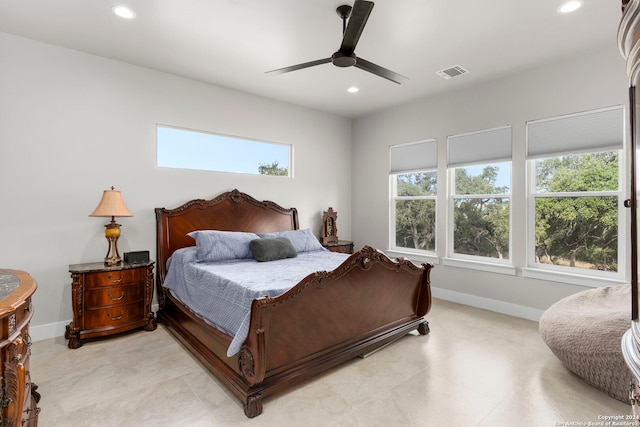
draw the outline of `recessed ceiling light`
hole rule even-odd
[[[135,12],[129,8],[125,6],[120,5],[118,6],[113,6],[112,9],[113,13],[114,13],[119,16],[126,19],[134,19],[136,16]]]
[[[353,86],[351,87],[350,87],[346,90],[350,93],[357,93],[360,89],[357,87]]]
[[[557,10],[558,12],[562,14],[574,12],[584,5],[582,0],[571,0],[562,4]]]

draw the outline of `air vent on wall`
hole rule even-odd
[[[459,65],[457,65],[452,67],[441,70],[435,73],[442,77],[446,79],[449,79],[468,73],[469,71]]]

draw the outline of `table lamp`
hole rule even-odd
[[[109,243],[108,251],[104,261],[104,265],[113,265],[121,262],[121,258],[118,251],[117,242],[121,234],[120,225],[115,222],[115,217],[129,217],[133,216],[125,205],[119,190],[115,190],[113,185],[110,190],[105,190],[99,203],[95,210],[88,216],[93,217],[111,217],[111,222],[105,225],[105,236]]]

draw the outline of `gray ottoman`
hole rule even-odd
[[[560,300],[544,312],[540,319],[539,330],[545,343],[567,368],[593,386],[610,396],[625,403],[629,403],[629,390],[633,377],[624,360],[621,348],[621,336],[631,327],[631,285],[620,285],[586,290]]]

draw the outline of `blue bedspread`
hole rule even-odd
[[[285,292],[309,274],[318,271],[331,271],[342,263],[349,255],[324,250],[299,253],[297,257],[267,262],[258,262],[254,259],[244,259],[210,263],[200,263],[196,261],[196,247],[179,249],[172,255],[167,264],[168,273],[163,284],[174,296],[207,322],[229,335],[234,337],[227,351],[229,357],[237,353],[245,340],[248,333],[251,304],[254,299],[265,296],[275,297]]]

